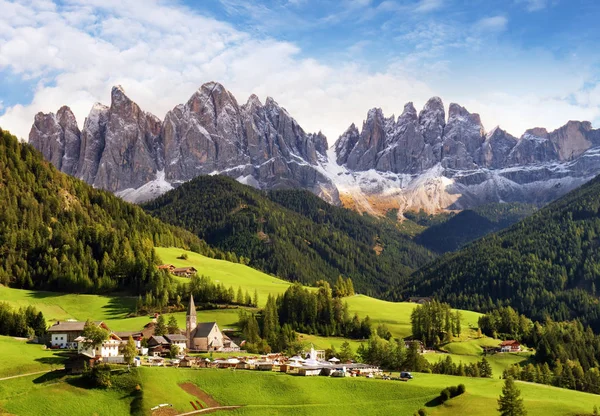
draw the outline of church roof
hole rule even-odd
[[[208,336],[213,328],[216,324],[216,322],[207,322],[205,323],[199,323],[196,328],[194,332],[194,338],[203,338],[208,337]]]
[[[196,310],[194,302],[193,295],[190,295],[189,307],[188,308],[187,316],[196,316]]]

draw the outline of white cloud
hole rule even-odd
[[[495,16],[483,18],[477,21],[475,25],[475,29],[480,31],[489,32],[500,32],[505,30],[508,23],[508,19],[504,16],[499,15]]]
[[[526,9],[531,12],[537,11],[545,9],[548,5],[549,1],[547,0],[517,0],[518,3],[520,3],[524,4]]]
[[[439,9],[443,6],[444,2],[443,0],[420,0],[416,6],[415,11],[424,13],[433,11]]]

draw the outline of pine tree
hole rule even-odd
[[[126,364],[128,365],[132,365],[135,357],[137,353],[137,349],[134,341],[132,337],[130,335],[127,343],[123,348],[123,356]]]
[[[239,287],[238,288],[236,299],[236,303],[239,305],[243,305],[244,303],[244,298],[243,294],[242,289],[243,288]]]
[[[520,396],[521,392],[516,386],[512,377],[508,377],[505,381],[502,391],[502,395],[498,398],[498,410],[501,416],[526,416],[527,413],[524,407],[523,400]]]
[[[177,334],[180,332],[177,321],[174,315],[170,315],[167,325],[167,330],[169,334]]]
[[[258,296],[258,292],[256,288],[254,292],[253,303],[252,301],[254,307],[258,307],[259,298]]]
[[[165,335],[167,332],[167,325],[165,324],[165,320],[163,315],[162,314],[158,317],[154,331],[154,335],[159,336]]]

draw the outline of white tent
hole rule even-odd
[[[335,357],[333,357],[327,361],[330,361],[328,362],[337,363],[341,361]]]

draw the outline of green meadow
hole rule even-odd
[[[0,336],[0,378],[10,377],[15,375],[31,373],[42,371],[49,371],[53,369],[62,367],[63,359],[58,355],[56,351],[44,349],[42,345],[28,343],[24,340],[5,336]]]
[[[193,410],[188,401],[197,399],[179,388],[180,383],[191,382],[210,395],[222,405],[243,405],[234,413],[246,415],[278,414],[307,415],[362,415],[367,414],[380,415],[388,414],[411,415],[420,408],[426,408],[431,415],[453,415],[460,411],[467,415],[494,415],[503,380],[496,379],[477,379],[462,377],[425,374],[416,374],[415,379],[408,382],[374,380],[363,378],[350,378],[340,379],[320,377],[301,377],[269,372],[206,369],[198,370],[180,369],[144,368],[141,374],[145,397],[144,407],[148,409],[160,403],[170,403],[181,412]],[[521,390],[529,416],[538,416],[590,414],[594,406],[600,403],[600,396],[546,386],[519,382],[518,386]],[[464,383],[467,391],[464,395],[451,400],[444,405],[438,405],[435,399],[444,387]]]
[[[177,267],[193,266],[198,270],[198,274],[205,275],[209,277],[215,282],[223,283],[226,287],[232,286],[236,289],[241,286],[244,290],[246,289],[253,295],[255,288],[258,292],[259,298],[259,307],[265,305],[269,294],[274,295],[283,294],[290,285],[290,283],[241,264],[233,263],[223,260],[219,260],[206,257],[196,253],[175,248],[164,248],[159,247],[154,248],[164,264],[172,264]],[[176,258],[185,253],[188,259],[186,260]],[[178,278],[178,280],[185,282],[187,278]]]

